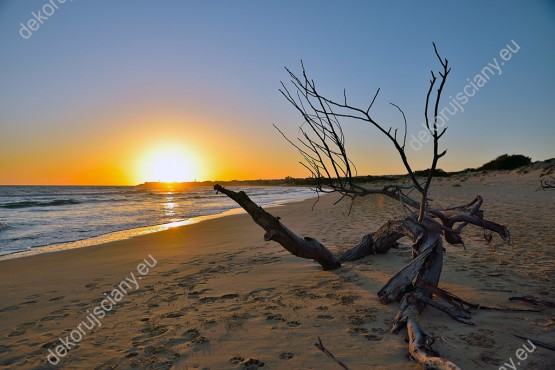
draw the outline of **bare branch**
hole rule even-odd
[[[552,351],[555,351],[555,345],[534,339],[529,338],[529,337],[522,336],[515,334],[511,334],[514,336],[518,338],[534,344],[536,345]]]
[[[322,351],[325,354],[334,361],[345,370],[349,370],[349,367],[341,361],[336,358],[323,344],[319,336],[318,339],[318,343],[314,343],[315,347]]]
[[[439,72],[441,79],[440,85],[437,91],[435,100],[433,122],[433,128],[430,128],[428,114],[430,96],[436,81],[436,78],[432,70],[432,79],[430,82],[430,86],[427,94],[425,108],[425,119],[427,128],[431,131],[433,139],[433,146],[434,148],[432,162],[425,184],[421,192],[422,196],[421,207],[419,213],[418,219],[421,220],[424,218],[426,211],[428,199],[428,191],[437,166],[438,160],[446,154],[446,151],[438,154],[439,142],[439,138],[445,133],[445,129],[442,133],[438,134],[437,120],[440,100],[450,70],[447,59],[442,59],[434,42],[433,45],[435,53],[443,68],[443,72]]]
[[[316,162],[328,178],[327,184],[335,184],[334,189],[343,194],[353,194],[353,174],[351,169],[352,163],[347,154],[344,135],[339,118],[349,118],[363,121],[371,124],[384,134],[391,141],[398,152],[407,171],[417,190],[422,191],[423,189],[416,179],[405,153],[406,139],[408,128],[405,114],[398,105],[394,105],[403,115],[405,130],[402,143],[398,142],[396,132],[391,133],[391,128],[387,131],[370,116],[369,112],[379,93],[380,89],[377,90],[368,108],[364,110],[348,104],[346,90],[343,91],[343,102],[338,102],[324,97],[317,91],[315,82],[308,77],[302,61],[301,60],[302,78],[298,77],[290,70],[286,68],[297,96],[295,99],[283,83],[280,92],[301,114],[305,123],[311,128],[312,137],[303,132],[306,145],[320,152],[320,157]]]
[[[380,88],[378,88],[369,106],[366,111],[366,114],[369,114],[369,112],[373,105],[380,91]],[[345,105],[347,105],[346,102]]]
[[[540,185],[542,190],[548,189],[555,188],[555,177],[551,176],[550,175],[551,179],[544,180],[540,180]]]
[[[406,144],[407,128],[407,122],[405,114],[401,108],[397,105],[393,103],[389,103],[398,109],[402,115],[403,116],[404,124],[404,136],[402,148],[404,149]]]

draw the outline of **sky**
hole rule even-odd
[[[352,104],[366,107],[378,87],[381,91],[371,113],[385,127],[402,128],[402,119],[390,101],[403,108],[409,125],[407,155],[415,170],[430,167],[432,146],[416,139],[422,130],[424,105],[431,70],[439,67],[432,45],[433,41],[452,67],[440,106],[466,98],[459,111],[446,116],[449,129],[439,145],[449,150],[437,167],[451,171],[478,166],[502,154],[526,154],[536,161],[555,157],[555,70],[555,4],[551,1],[268,1],[24,0],[0,0],[0,184],[59,185],[129,185],[158,180],[217,180],[306,177],[309,173],[298,163],[302,157],[274,130],[274,124],[294,139],[302,119],[278,91],[281,81],[289,84],[285,66],[299,73],[301,58],[323,95],[342,100],[344,87]],[[347,151],[362,175],[404,173],[403,165],[391,144],[371,125],[357,121],[343,121]],[[475,78],[489,65],[486,82],[477,87]],[[473,81],[477,88],[466,88]]]

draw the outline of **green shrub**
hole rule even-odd
[[[478,168],[478,170],[510,170],[531,164],[531,158],[523,155],[510,155],[504,154]]]
[[[449,176],[449,173],[441,169],[436,168],[433,174],[433,177],[445,177]],[[426,169],[426,170],[415,171],[414,174],[419,177],[426,177],[429,175],[430,169]]]

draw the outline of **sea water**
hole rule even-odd
[[[6,256],[20,252],[56,250],[45,246],[58,246],[63,249],[102,243],[166,229],[170,227],[189,224],[206,216],[222,214],[240,208],[232,200],[208,187],[198,187],[186,190],[174,191],[141,187],[55,186],[0,186],[0,256]],[[258,204],[267,207],[275,206],[287,202],[305,199],[316,196],[310,189],[301,187],[271,186],[266,187],[251,186],[242,188],[230,187],[233,191],[243,190]]]

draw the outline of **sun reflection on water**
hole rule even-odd
[[[166,197],[166,201],[163,205],[163,207],[165,211],[165,215],[168,217],[172,217],[172,222],[178,220],[178,218],[173,217],[175,216],[177,215],[177,208],[179,207],[177,203],[175,202],[174,201],[173,192],[168,192]]]

